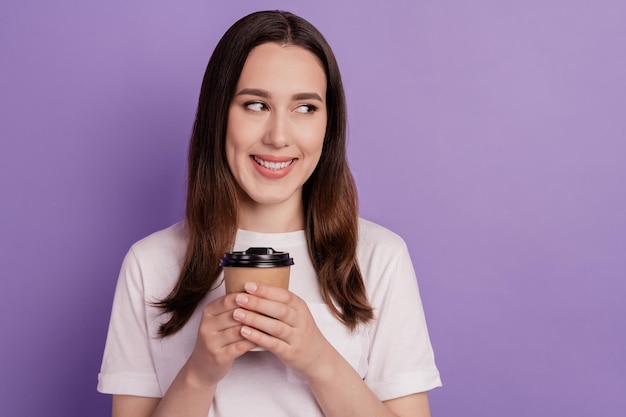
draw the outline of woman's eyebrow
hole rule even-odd
[[[293,96],[294,101],[295,100],[316,100],[322,102],[324,102],[323,101],[321,97],[318,93],[311,92],[313,93],[300,93]]]
[[[240,91],[235,95],[239,96],[244,95],[249,95],[258,96],[264,98],[271,98],[271,95],[267,91],[259,89],[245,88]]]
[[[237,93],[236,96],[247,95],[257,96],[263,98],[270,99],[271,95],[268,91],[260,89],[250,88],[244,88]],[[293,100],[315,100],[323,102],[322,98],[318,93],[312,92],[306,92],[293,95]]]

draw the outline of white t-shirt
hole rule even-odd
[[[317,277],[309,256],[304,231],[284,233],[261,233],[238,230],[234,249],[239,251],[256,246],[269,246],[289,253],[294,260],[290,276],[290,290],[306,301],[321,332],[354,368],[381,401],[432,389],[442,384],[435,364],[415,275],[406,245],[399,236],[376,224],[360,219],[357,255],[369,299],[374,311],[375,319],[367,325],[360,325],[353,334],[332,314],[323,301]],[[208,293],[184,327],[174,335],[163,338],[157,336],[158,326],[167,319],[152,303],[167,296],[177,281],[182,265],[186,247],[183,223],[178,223],[145,238],[133,245],[124,259],[116,289],[101,371],[98,376],[98,391],[104,393],[156,397],[162,397],[192,352],[197,334],[202,307],[224,294],[223,284]],[[285,365],[270,352],[247,352],[237,359],[227,376],[218,384],[209,416],[215,417],[252,415],[278,417],[282,416],[317,417],[323,414],[304,379]]]

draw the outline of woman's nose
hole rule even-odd
[[[278,148],[288,146],[290,143],[289,131],[287,118],[285,114],[275,113],[272,116],[268,125],[268,129],[265,136],[264,143]]]

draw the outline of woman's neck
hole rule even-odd
[[[302,230],[305,228],[304,212],[304,207],[301,199],[287,201],[280,204],[270,205],[259,204],[248,199],[243,199],[239,201],[238,226],[241,229],[265,233],[281,233]]]

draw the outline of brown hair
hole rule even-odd
[[[303,187],[307,243],[312,262],[317,272],[325,302],[337,317],[351,329],[373,317],[356,256],[358,233],[358,209],[356,187],[346,160],[346,103],[338,65],[330,47],[319,31],[307,21],[288,12],[268,11],[250,14],[237,22],[223,35],[209,61],[202,84],[197,113],[190,142],[188,158],[188,184],[186,213],[187,251],[178,282],[167,297],[155,304],[166,313],[171,313],[169,320],[161,325],[159,331],[161,336],[172,335],[183,327],[201,300],[215,285],[221,271],[219,260],[225,252],[232,250],[237,230],[238,220],[237,184],[229,169],[225,154],[226,129],[229,109],[241,71],[249,53],[256,46],[269,42],[299,46],[313,53],[323,65],[327,79],[327,123],[321,158],[315,170]]]

